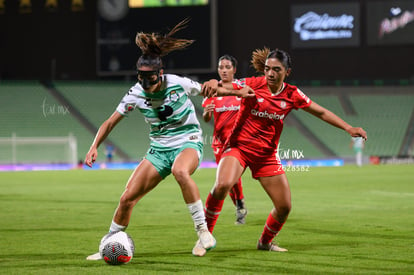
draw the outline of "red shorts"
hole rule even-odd
[[[232,156],[238,159],[241,164],[244,168],[249,167],[251,171],[252,175],[254,179],[258,179],[260,177],[266,177],[278,175],[285,173],[280,160],[276,155],[276,152],[259,156],[248,152],[242,151],[238,148],[228,148],[222,153],[221,158],[228,156]]]
[[[223,153],[222,146],[221,147],[217,146],[213,146],[215,147],[212,146],[213,152],[215,157],[216,163],[218,164],[221,158]]]

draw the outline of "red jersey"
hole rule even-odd
[[[277,150],[280,136],[283,129],[283,121],[292,109],[304,108],[310,106],[311,100],[295,86],[283,82],[282,90],[275,94],[272,94],[267,85],[265,77],[253,77],[242,79],[233,83],[234,89],[240,89],[246,85],[251,87],[255,92],[255,96],[250,98],[243,98],[240,110],[232,133],[228,142],[229,147],[238,147],[243,151],[247,151],[259,156],[270,153],[272,154]]]
[[[241,101],[241,97],[231,96],[220,97],[206,98],[203,100],[202,107],[206,107],[208,105],[213,103],[215,105],[214,112],[214,129],[212,147],[222,147],[227,139],[229,138],[232,129],[236,120],[237,114],[240,108]]]

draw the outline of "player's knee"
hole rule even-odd
[[[176,180],[179,184],[187,182],[190,177],[190,175],[187,171],[183,169],[179,169],[175,168],[176,169],[172,169],[172,173]]]
[[[121,197],[119,203],[120,208],[124,209],[128,209],[133,208],[136,203],[136,201],[131,198],[127,193],[123,193]]]
[[[214,189],[214,193],[216,194],[220,194],[224,195],[230,192],[231,188],[233,185],[234,184],[233,181],[229,180],[225,180],[221,179],[222,180],[218,179],[216,183]]]
[[[287,204],[279,206],[277,208],[277,214],[282,217],[287,217],[289,214],[291,210],[291,206],[290,204]]]

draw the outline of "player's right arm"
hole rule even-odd
[[[312,103],[307,107],[303,108],[305,111],[332,125],[336,127],[344,130],[349,133],[352,137],[361,137],[367,140],[367,134],[365,130],[360,127],[354,127],[350,125],[335,114],[329,110],[325,108],[314,102],[310,102]]]
[[[122,115],[117,111],[115,111],[100,127],[88,152],[85,157],[85,161],[84,162],[87,166],[92,167],[92,164],[96,161],[98,154],[97,150],[99,146],[106,138],[109,134],[124,116]]]

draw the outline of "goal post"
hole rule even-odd
[[[20,137],[13,133],[11,137],[0,137],[0,163],[7,164],[19,164],[46,163],[57,164],[66,163],[76,165],[78,161],[77,146],[77,138],[71,133],[67,136],[33,137]]]

